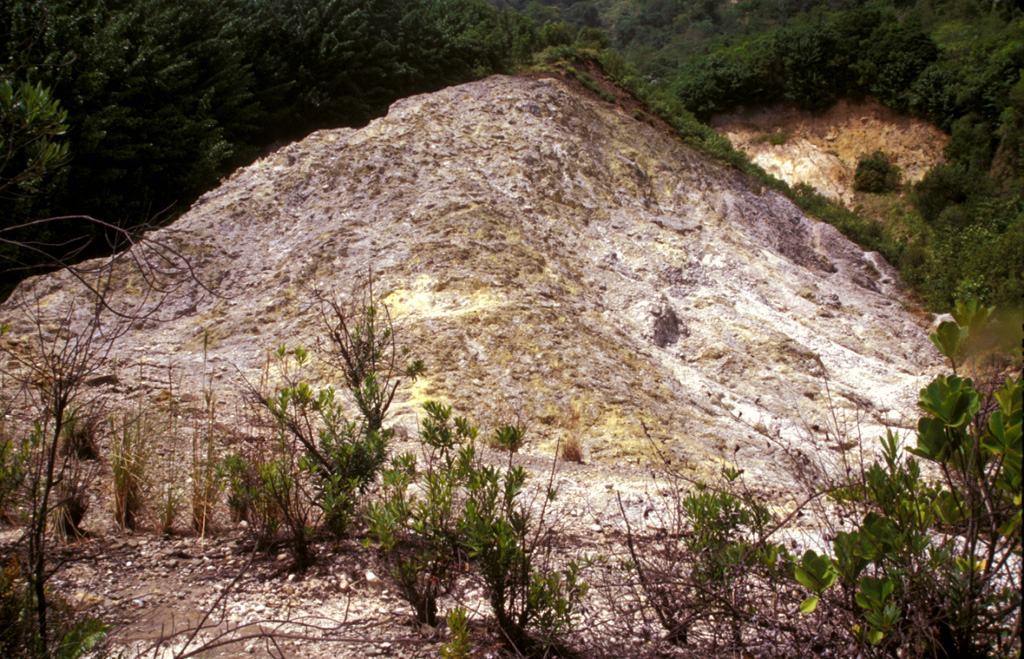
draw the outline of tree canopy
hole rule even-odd
[[[317,128],[361,125],[382,114],[393,100],[513,68],[531,54],[537,34],[532,21],[475,0],[205,0],[183,3],[172,0],[0,0],[0,101],[3,105],[0,145],[12,155],[0,160],[0,184],[19,193],[0,195],[0,231],[43,217],[89,215],[123,227],[174,217],[225,174],[277,144],[294,140]],[[37,226],[4,236],[9,240],[64,243],[69,237],[88,239],[96,224],[48,223],[46,235]],[[7,262],[33,267],[40,259],[7,246]],[[27,102],[51,110],[25,113]],[[7,286],[25,271],[5,274]]]

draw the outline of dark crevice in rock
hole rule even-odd
[[[680,335],[684,337],[689,336],[689,331],[672,309],[667,307],[657,311],[654,315],[653,341],[658,347],[663,348],[678,342]]]

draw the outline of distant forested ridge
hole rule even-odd
[[[948,310],[956,300],[972,297],[1007,308],[1020,308],[1024,279],[1024,14],[1003,0],[392,0],[0,0],[0,296],[31,269],[94,238],[91,248],[76,256],[96,255],[106,242],[96,225],[74,219],[9,229],[42,218],[82,214],[127,227],[173,219],[221,177],[264,152],[319,128],[363,125],[396,99],[501,72],[589,57],[703,151],[765,179],[765,175],[698,121],[740,106],[783,104],[822,111],[840,98],[875,97],[896,111],[923,117],[951,135],[944,162],[913,188],[889,218],[878,218],[837,208],[807,188],[769,180],[814,215],[833,223],[865,248],[882,251],[933,309]],[[49,244],[49,256],[24,245]]]
[[[840,98],[874,97],[897,112],[922,117],[952,136],[942,163],[911,191],[909,212],[894,222],[840,221],[841,228],[860,226],[852,237],[867,248],[882,250],[933,309],[949,309],[957,298],[975,297],[1010,308],[1020,307],[1024,286],[1024,60],[1024,13],[1005,0],[600,0],[513,0],[509,4],[542,23],[564,21],[578,29],[601,29],[647,88],[672,97],[701,119],[742,106],[788,105],[811,110],[824,110]],[[794,195],[807,208],[821,211],[821,202],[804,189]]]
[[[514,12],[498,10],[478,0],[79,0],[0,0],[0,154],[0,189],[0,231],[41,218],[85,214],[124,227],[174,217],[225,174],[273,147],[323,127],[358,126],[383,113],[393,100],[514,68],[529,59],[536,35],[532,23]],[[57,255],[98,229],[80,220],[67,220],[0,234],[6,241],[62,243]],[[28,250],[0,244],[6,270],[13,264],[33,265],[44,259]],[[64,158],[41,159],[36,152],[43,143],[65,150]],[[39,121],[46,102],[58,105],[52,122]],[[16,280],[23,272],[6,272],[4,284]]]

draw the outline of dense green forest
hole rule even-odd
[[[1004,0],[543,0],[223,0],[0,0],[0,254],[7,263],[34,265],[47,260],[33,245],[58,243],[60,255],[94,238],[86,256],[106,247],[100,226],[78,218],[14,228],[40,218],[86,215],[127,228],[172,219],[223,176],[262,153],[318,128],[363,125],[395,99],[500,72],[593,56],[613,78],[677,128],[684,139],[746,171],[767,178],[698,121],[740,106],[784,104],[822,111],[840,98],[875,97],[895,111],[921,116],[951,135],[946,160],[879,218],[838,208],[808,189],[770,181],[819,218],[832,222],[864,247],[882,251],[933,309],[948,310],[956,299],[973,297],[1008,308],[1018,308],[1024,281],[1024,16]],[[4,267],[4,291],[26,271]]]
[[[514,12],[501,12],[478,0],[9,0],[0,0],[0,110],[0,226],[4,261],[33,265],[41,259],[31,248],[16,251],[9,241],[61,243],[55,253],[66,253],[68,236],[97,237],[98,225],[78,219],[36,225],[20,232],[8,229],[39,218],[82,215],[127,227],[173,218],[229,171],[274,147],[322,127],[358,126],[383,113],[394,99],[512,69],[528,61],[535,32],[531,22]],[[94,240],[94,249],[106,248],[104,240]],[[8,282],[21,274],[7,272]]]

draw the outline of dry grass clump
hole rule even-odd
[[[70,455],[81,460],[97,460],[100,456],[98,437],[102,421],[102,416],[87,414],[82,408],[76,408],[71,411],[62,435],[62,441],[59,452],[62,457]]]
[[[561,446],[561,459],[568,462],[582,463],[584,457],[582,445],[577,435],[570,435]]]
[[[584,458],[584,453],[581,438],[584,432],[591,426],[592,422],[584,423],[582,410],[577,406],[570,404],[564,409],[562,423],[568,433],[561,445],[560,456],[562,460],[569,462],[582,463]]]
[[[115,521],[122,529],[136,529],[144,509],[145,497],[149,484],[148,468],[150,460],[150,449],[147,439],[151,432],[145,414],[141,413],[125,413],[118,424],[112,417],[111,422],[111,462]]]

